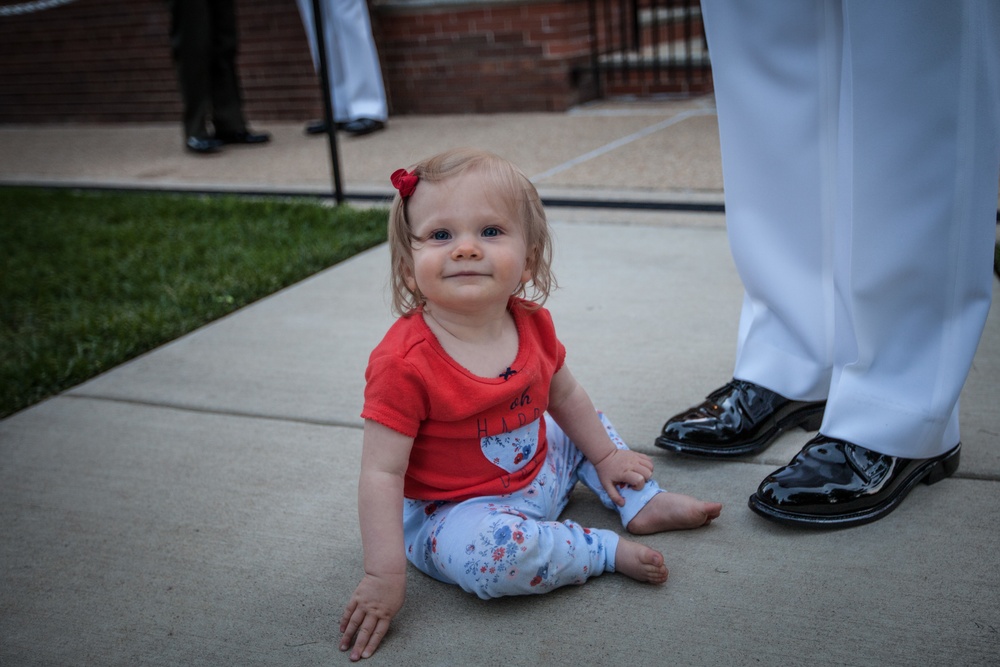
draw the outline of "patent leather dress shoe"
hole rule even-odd
[[[710,394],[704,402],[667,420],[655,444],[659,447],[683,454],[715,458],[739,456],[756,453],[764,449],[784,431],[796,427],[816,431],[820,426],[825,408],[825,401],[808,402],[791,400],[759,385],[743,380],[735,380]]]
[[[337,126],[343,131],[354,136],[362,136],[384,129],[385,123],[377,120],[366,118],[355,119]]]
[[[198,154],[206,154],[218,152],[223,144],[218,139],[210,138],[200,138],[192,136],[187,138],[186,143],[186,148],[191,152]]]
[[[269,142],[271,137],[269,133],[263,132],[252,132],[247,130],[231,133],[217,133],[215,138],[225,144],[259,144]]]
[[[859,525],[879,519],[896,508],[917,483],[933,484],[954,474],[959,466],[961,443],[941,456],[925,459],[909,459],[885,455],[845,441],[817,434],[789,463],[764,479],[756,493],[749,498],[749,508],[766,518],[789,525],[824,528],[838,528]]]

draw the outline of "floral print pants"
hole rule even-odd
[[[404,536],[408,560],[424,573],[441,581],[454,584],[484,599],[502,596],[543,593],[565,585],[582,583],[592,576],[615,571],[615,554],[620,537],[612,530],[585,528],[570,520],[557,521],[578,480],[596,493],[606,507],[618,511],[623,527],[661,490],[652,479],[641,490],[621,489],[626,505],[618,508],[602,488],[596,470],[550,417],[545,415],[548,451],[545,464],[530,485],[515,493],[475,498],[458,502],[404,500]],[[628,448],[602,413],[601,418],[613,442],[621,449]]]

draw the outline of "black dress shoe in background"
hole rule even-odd
[[[699,456],[720,458],[752,454],[764,450],[781,432],[797,426],[807,430],[817,430],[822,422],[826,401],[811,402],[790,400],[768,389],[747,381],[735,380],[710,394],[704,402],[671,418],[664,426],[660,435],[655,442],[656,446],[679,453]]]
[[[836,528],[859,525],[879,519],[896,508],[917,483],[933,484],[954,474],[959,465],[961,443],[941,456],[925,459],[908,459],[881,454],[846,441],[827,437],[819,434],[803,447],[788,465],[779,469],[764,479],[757,491],[748,501],[750,509],[764,517],[784,524],[809,527]]]
[[[372,119],[363,118],[346,122],[339,122],[334,125],[336,129],[346,132],[355,136],[360,136],[384,129],[386,123]],[[328,127],[325,121],[321,120],[315,120],[308,123],[305,128],[305,133],[309,135],[318,135],[327,133]]]
[[[191,136],[187,138],[185,146],[188,150],[197,154],[206,154],[218,152],[223,143],[217,139],[211,138],[200,138]]]
[[[315,120],[307,123],[304,130],[307,135],[315,135],[326,134],[328,130],[328,127],[325,121],[321,120]]]
[[[384,129],[385,123],[377,120],[365,118],[361,118],[347,122],[339,126],[343,131],[354,136],[362,136]]]
[[[263,132],[252,132],[247,130],[230,133],[217,133],[215,138],[225,144],[259,144],[269,142],[271,137],[269,133]]]

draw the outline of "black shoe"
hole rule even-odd
[[[361,118],[347,122],[339,126],[343,131],[354,136],[359,136],[366,135],[384,129],[385,123],[377,120],[365,118]]]
[[[842,440],[834,439],[819,434],[803,447],[789,464],[768,476],[748,502],[750,509],[764,517],[788,525],[837,528],[854,526],[877,520],[895,509],[918,482],[932,484],[954,474],[959,465],[961,442],[944,455],[927,459],[908,459],[881,454]]]
[[[191,136],[186,139],[186,146],[187,150],[199,154],[206,154],[218,152],[223,143],[217,139],[211,138],[200,138]]]
[[[820,426],[825,408],[826,401],[793,401],[763,387],[747,381],[735,380],[710,394],[704,402],[667,420],[655,445],[678,453],[709,457],[730,457],[756,453],[763,450],[782,432],[797,426],[807,430],[817,430]]]
[[[263,132],[257,133],[246,130],[230,133],[217,133],[215,138],[223,144],[259,144],[269,142],[271,137],[269,133]]]
[[[304,130],[307,135],[315,135],[326,134],[328,131],[328,127],[325,121],[321,120],[315,120],[307,123]]]

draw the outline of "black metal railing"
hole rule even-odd
[[[711,68],[701,20],[700,2],[696,0],[589,0],[592,50],[591,64],[598,97],[619,94],[646,95],[660,93],[685,94],[700,94],[712,90]]]

